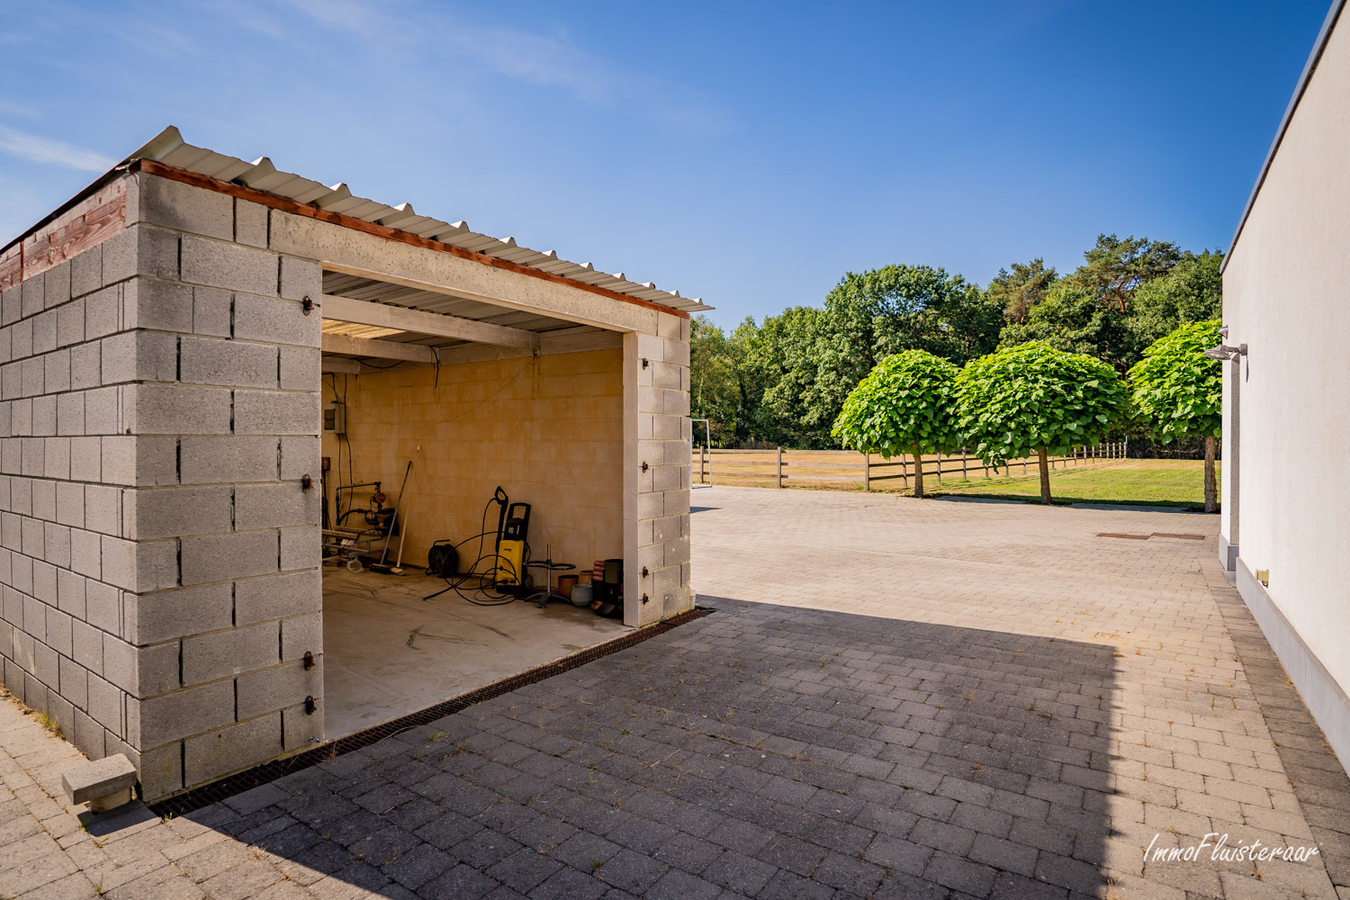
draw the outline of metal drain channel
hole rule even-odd
[[[194,811],[284,776],[373,744],[399,733],[424,725],[483,702],[562,673],[631,647],[679,626],[713,613],[715,609],[699,607],[624,636],[508,677],[407,715],[282,759],[274,760],[169,797],[147,806],[156,816],[179,815]]]

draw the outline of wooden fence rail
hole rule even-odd
[[[824,451],[796,450],[780,447],[762,450],[691,448],[692,481],[695,486],[710,486],[716,477],[720,479],[769,481],[780,489],[788,482],[809,482],[852,485],[861,483],[863,490],[870,490],[874,482],[901,481],[902,488],[908,490],[915,470],[913,457],[907,455],[886,460],[874,455],[847,451]],[[1038,460],[1034,457],[1012,460],[1004,467],[989,466],[962,450],[959,454],[938,454],[923,457],[923,474],[941,484],[943,475],[959,475],[963,480],[978,476],[991,478],[998,474],[1030,476],[1038,471]],[[1071,468],[1124,457],[1127,449],[1126,442],[1113,442],[1077,448],[1068,455],[1048,457],[1051,469]]]

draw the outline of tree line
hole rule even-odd
[[[796,306],[758,322],[750,317],[727,333],[703,316],[695,318],[691,332],[691,404],[694,417],[709,419],[715,446],[777,445],[806,449],[839,448],[844,442],[833,430],[848,397],[883,359],[905,351],[921,350],[958,368],[1000,350],[1038,341],[1055,350],[1095,358],[1121,377],[1144,358],[1144,350],[1182,325],[1221,317],[1220,253],[1183,251],[1175,243],[1103,233],[1084,254],[1084,264],[1064,275],[1037,258],[1001,271],[986,288],[939,268],[923,265],[892,265],[860,274],[848,273],[828,294],[822,307]]]

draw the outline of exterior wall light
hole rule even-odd
[[[1234,347],[1222,343],[1219,345],[1205,351],[1204,355],[1209,358],[1219,360],[1232,360],[1248,354],[1248,345],[1244,343]]]

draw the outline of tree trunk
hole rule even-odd
[[[922,466],[922,454],[916,449],[914,453],[915,468],[914,487],[914,497],[922,499],[924,496],[923,473]]]
[[[1051,501],[1050,480],[1047,450],[1042,448],[1037,451],[1038,455],[1040,476],[1041,498],[1042,504],[1050,505]]]
[[[1212,436],[1206,436],[1204,442],[1205,453],[1204,476],[1204,486],[1205,512],[1213,513],[1218,511],[1217,487],[1215,473],[1216,439]]]

